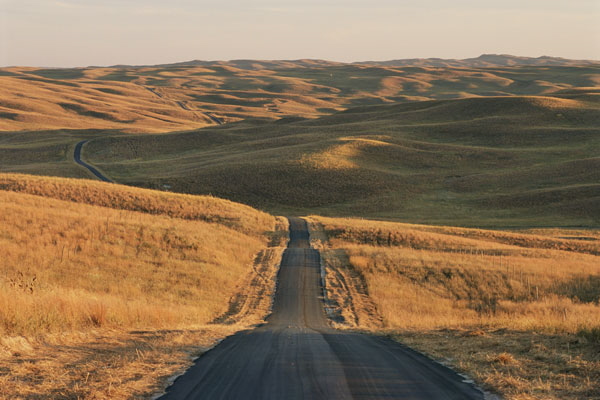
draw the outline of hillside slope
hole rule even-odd
[[[210,197],[172,194],[92,181],[0,174],[0,249],[0,370],[0,398],[42,397],[79,398],[128,398],[146,396],[162,388],[166,379],[187,364],[190,353],[197,354],[225,335],[262,321],[269,311],[276,273],[286,232],[281,220],[246,206]]]
[[[333,215],[355,215],[441,224],[481,226],[513,226],[598,225],[600,212],[600,103],[596,94],[570,95],[566,98],[544,97],[503,97],[434,101],[355,108],[315,120],[284,120],[268,123],[247,121],[213,129],[164,135],[124,136],[96,139],[88,144],[88,159],[119,182],[188,193],[209,193],[280,213],[319,213]]]
[[[142,85],[118,80],[104,80],[96,77],[102,71],[93,71],[85,72],[80,69],[66,70],[43,70],[28,68],[0,69],[0,130],[10,131],[61,129],[91,129],[120,130],[130,132],[158,132],[197,128],[209,125],[213,123],[208,116],[185,108],[175,100],[165,99]],[[103,72],[109,76],[109,71]]]
[[[9,281],[0,280],[4,288],[0,316],[1,333],[23,333],[61,330],[70,327],[79,328],[95,324],[84,314],[63,314],[64,305],[50,299],[71,298],[88,298],[108,309],[98,325],[131,326],[153,324],[157,318],[164,323],[206,323],[226,310],[228,300],[235,291],[237,282],[250,272],[255,255],[269,243],[268,233],[275,229],[275,218],[246,206],[211,197],[171,194],[90,181],[0,174],[0,195],[4,211],[2,215],[2,273]],[[12,303],[20,289],[24,289],[35,317]],[[36,321],[49,314],[57,320]],[[21,285],[35,277],[32,288]]]

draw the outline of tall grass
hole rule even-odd
[[[78,183],[60,179],[31,178],[24,176],[11,177],[4,175],[2,182],[23,180],[19,190],[65,198],[76,202],[0,190],[0,250],[0,335],[36,335],[46,332],[103,327],[171,327],[206,323],[226,310],[228,301],[236,290],[236,285],[251,271],[254,256],[268,241],[267,232],[273,230],[274,218],[249,208],[219,199],[178,196],[93,183]],[[102,204],[106,207],[77,202]]]
[[[555,237],[527,234],[444,227],[433,227],[347,219],[339,220],[320,217],[313,220],[322,223],[329,236],[329,244],[334,249],[344,249],[348,259],[348,267],[362,275],[366,281],[370,297],[376,305],[387,327],[407,329],[472,328],[484,326],[488,327],[551,332],[575,332],[600,326],[600,239],[598,232],[590,231],[591,240],[560,239],[569,233],[557,231]],[[325,251],[325,255],[331,257],[334,253]]]

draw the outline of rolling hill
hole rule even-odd
[[[0,171],[85,178],[89,173],[71,161],[75,143],[86,139],[82,157],[119,183],[186,193],[217,195],[277,213],[359,216],[416,222],[476,226],[598,226],[598,183],[600,68],[599,64],[549,58],[532,59],[509,56],[486,55],[454,65],[347,64],[316,60],[276,61],[240,60],[225,62],[198,61],[160,66],[124,66],[69,69],[4,68],[0,72]]]
[[[452,358],[455,366],[506,397],[580,398],[598,395],[598,274],[600,201],[600,65],[594,61],[485,55],[467,60],[401,60],[348,64],[317,60],[273,61],[196,61],[156,66],[125,66],[54,69],[15,67],[0,69],[0,284],[0,372],[0,397],[139,398],[164,389],[167,378],[226,335],[262,321],[270,308],[278,265],[287,236],[285,219],[268,214],[309,215],[313,244],[322,251],[327,302],[338,327],[368,330],[390,336],[441,359]],[[118,183],[111,184],[88,180],[93,175],[73,161],[74,147],[85,139],[82,158]]]
[[[291,116],[313,118],[356,106],[440,99],[518,95],[552,95],[567,90],[596,87],[600,81],[600,65],[596,62],[580,62],[553,58],[529,59],[510,56],[485,55],[476,59],[459,61],[412,60],[347,64],[318,60],[272,61],[249,60],[219,61],[196,61],[160,66],[127,66],[54,69],[15,67],[0,69],[0,131],[75,129],[99,129],[132,133],[151,133],[194,129],[221,122],[231,122],[249,118],[278,119]]]
[[[7,68],[0,70],[0,171],[79,178],[71,179],[0,173],[0,245],[4,252],[0,267],[0,370],[0,397],[55,395],[82,397],[129,398],[163,390],[165,379],[223,336],[261,321],[268,311],[286,224],[269,214],[346,216],[362,219],[311,217],[314,243],[322,249],[330,305],[349,327],[390,334],[434,356],[453,358],[478,381],[508,396],[527,393],[542,373],[553,386],[535,389],[542,397],[558,390],[563,398],[594,394],[597,372],[597,265],[600,217],[600,68],[597,64],[548,59],[483,56],[473,60],[419,60],[362,65],[313,60],[198,62],[161,66],[65,69]],[[92,182],[90,172],[72,162],[75,145],[84,139],[83,158],[120,184]],[[573,356],[579,362],[565,375],[559,368]],[[499,228],[503,231],[455,228],[443,225]],[[477,351],[476,357],[464,357],[464,343]]]
[[[92,181],[10,174],[0,174],[0,201],[3,206],[1,243],[3,250],[2,271],[7,279],[0,280],[2,289],[0,319],[0,334],[25,334],[80,329],[104,325],[116,327],[155,326],[167,322],[172,325],[206,323],[226,311],[228,299],[234,294],[241,277],[252,272],[251,268],[255,255],[269,244],[269,232],[274,231],[276,222],[274,217],[246,206],[217,198],[167,193]],[[86,312],[88,302],[107,308],[102,321],[94,321],[95,316]],[[14,302],[16,294],[20,296],[21,303]],[[71,299],[61,305],[60,298]],[[169,292],[178,292],[179,296],[172,297]],[[24,284],[35,277],[30,286]]]
[[[118,181],[129,184],[188,193],[209,193],[279,213],[318,213],[330,215],[350,215],[428,223],[478,226],[597,226],[600,213],[600,158],[600,105],[596,94],[565,94],[565,98],[549,97],[505,97],[426,101],[413,103],[360,107],[317,119],[305,120],[285,119],[273,122],[248,121],[197,131],[157,135],[100,137],[87,144],[87,159]]]
[[[192,364],[191,356],[201,354],[225,336],[259,323],[270,310],[278,264],[288,235],[284,220],[237,203],[209,196],[184,195],[87,180],[44,177],[19,174],[0,174],[0,246],[4,252],[0,264],[0,367],[0,397],[145,398],[164,389],[170,377]],[[311,240],[323,256],[328,307],[336,327],[389,335],[437,358],[452,357],[454,367],[472,376],[485,387],[508,397],[533,393],[541,397],[573,399],[597,395],[598,359],[598,282],[599,230],[544,229],[514,232],[310,216]],[[536,385],[542,375],[548,385]]]

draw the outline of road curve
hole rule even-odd
[[[223,120],[212,115],[212,114],[203,111],[202,113],[208,117],[214,122],[219,125],[220,125],[224,124]]]
[[[305,220],[290,217],[290,241],[282,259],[272,313],[264,326],[228,337],[217,346],[200,357],[190,369],[176,380],[161,399],[365,399],[483,399],[483,393],[467,383],[455,372],[389,339],[335,330],[329,327],[323,308],[320,280],[320,253],[310,247],[308,229]]]
[[[83,145],[89,140],[84,140],[77,143],[75,147],[74,154],[74,159],[77,164],[81,165],[86,168],[91,172],[99,179],[105,182],[114,182],[105,176],[93,166],[85,162],[81,158],[81,153]]]

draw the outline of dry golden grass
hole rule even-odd
[[[506,232],[319,217],[311,217],[313,231],[325,231],[312,237],[323,250],[330,300],[344,319],[346,326],[391,333],[414,346],[439,357],[452,359],[453,365],[476,377],[480,383],[511,398],[575,398],[600,396],[596,383],[600,377],[600,360],[597,350],[600,345],[600,231],[538,230],[534,233]],[[541,356],[538,346],[546,346],[548,354]],[[380,319],[368,316],[375,309]]]
[[[598,347],[590,344],[584,337],[564,333],[552,334],[502,329],[494,330],[440,329],[419,331],[414,330],[397,332],[391,336],[410,346],[421,350],[446,363],[464,372],[488,389],[501,393],[504,398],[512,400],[551,399],[597,399],[600,362],[598,358]]]
[[[0,77],[0,130],[9,131],[59,129],[103,129],[120,130],[128,132],[159,132],[198,128],[213,124],[210,119],[203,114],[183,109],[174,101],[169,101],[157,96],[142,86],[127,82],[84,81],[77,83],[69,81],[42,79],[28,73],[19,77],[4,76]]]
[[[266,244],[264,240],[211,224],[95,207],[1,191],[4,212],[1,217],[3,258],[0,303],[0,329],[5,334],[29,335],[62,330],[105,326],[116,327],[160,327],[191,323],[207,323],[223,311],[238,281],[249,272],[255,255]]]
[[[31,396],[105,398],[125,398],[158,389],[165,377],[184,366],[187,360],[168,361],[182,352],[198,351],[198,346],[208,346],[224,334],[260,322],[268,312],[285,226],[273,217],[245,206],[214,198],[177,195],[95,182],[13,175],[2,175],[0,226],[0,367],[4,372],[0,381],[0,395],[15,398]],[[238,303],[246,297],[259,300],[232,312],[230,302]],[[226,315],[228,326],[206,325]],[[152,372],[142,375],[135,365]],[[110,365],[110,379],[103,365]],[[82,381],[81,372],[91,374]],[[252,278],[260,272],[261,279]]]
[[[520,95],[409,102],[356,107],[316,119],[286,118],[276,121],[249,120],[193,131],[132,135],[113,129],[63,130],[0,132],[0,171],[75,177],[91,177],[91,173],[72,162],[75,143],[88,139],[82,157],[116,182],[183,193],[210,194],[240,202],[278,214],[315,214],[337,216],[357,216],[432,224],[488,227],[578,226],[587,227],[600,225],[600,184],[599,131],[600,97],[597,89],[579,90],[554,94],[558,97]],[[312,82],[328,80],[323,71],[306,70],[238,71],[245,76],[240,84],[235,75],[222,76],[215,70],[210,79],[219,79],[226,88],[214,89],[224,96],[257,74],[265,74],[269,79],[287,73]],[[355,72],[374,85],[393,71],[345,67],[335,84],[360,80],[351,78]],[[174,70],[168,68],[125,71],[130,78],[177,73],[183,79],[187,71],[184,67]],[[168,78],[164,86],[148,87],[161,93],[183,91],[207,92],[200,86],[171,87]],[[349,90],[329,93],[331,99],[367,99],[371,89],[358,94]],[[583,68],[561,76],[584,80],[594,72]],[[241,97],[249,102],[256,95],[266,96],[265,89],[256,87]],[[444,85],[444,79],[456,79],[447,71],[428,71],[433,78],[437,72],[443,78],[437,85]],[[537,70],[527,72],[530,80],[549,71]],[[222,106],[234,106],[227,97]],[[190,74],[189,80],[207,78]],[[205,101],[218,101],[209,94]],[[309,92],[309,98],[319,93]]]
[[[255,236],[261,235],[267,230],[271,230],[274,219],[271,215],[264,213],[245,205],[209,196],[195,196],[143,189],[120,185],[107,185],[97,181],[41,177],[19,174],[0,174],[0,190],[26,193],[44,197],[111,208],[119,210],[135,211],[151,215],[162,215],[179,219],[217,223],[244,233]]]

